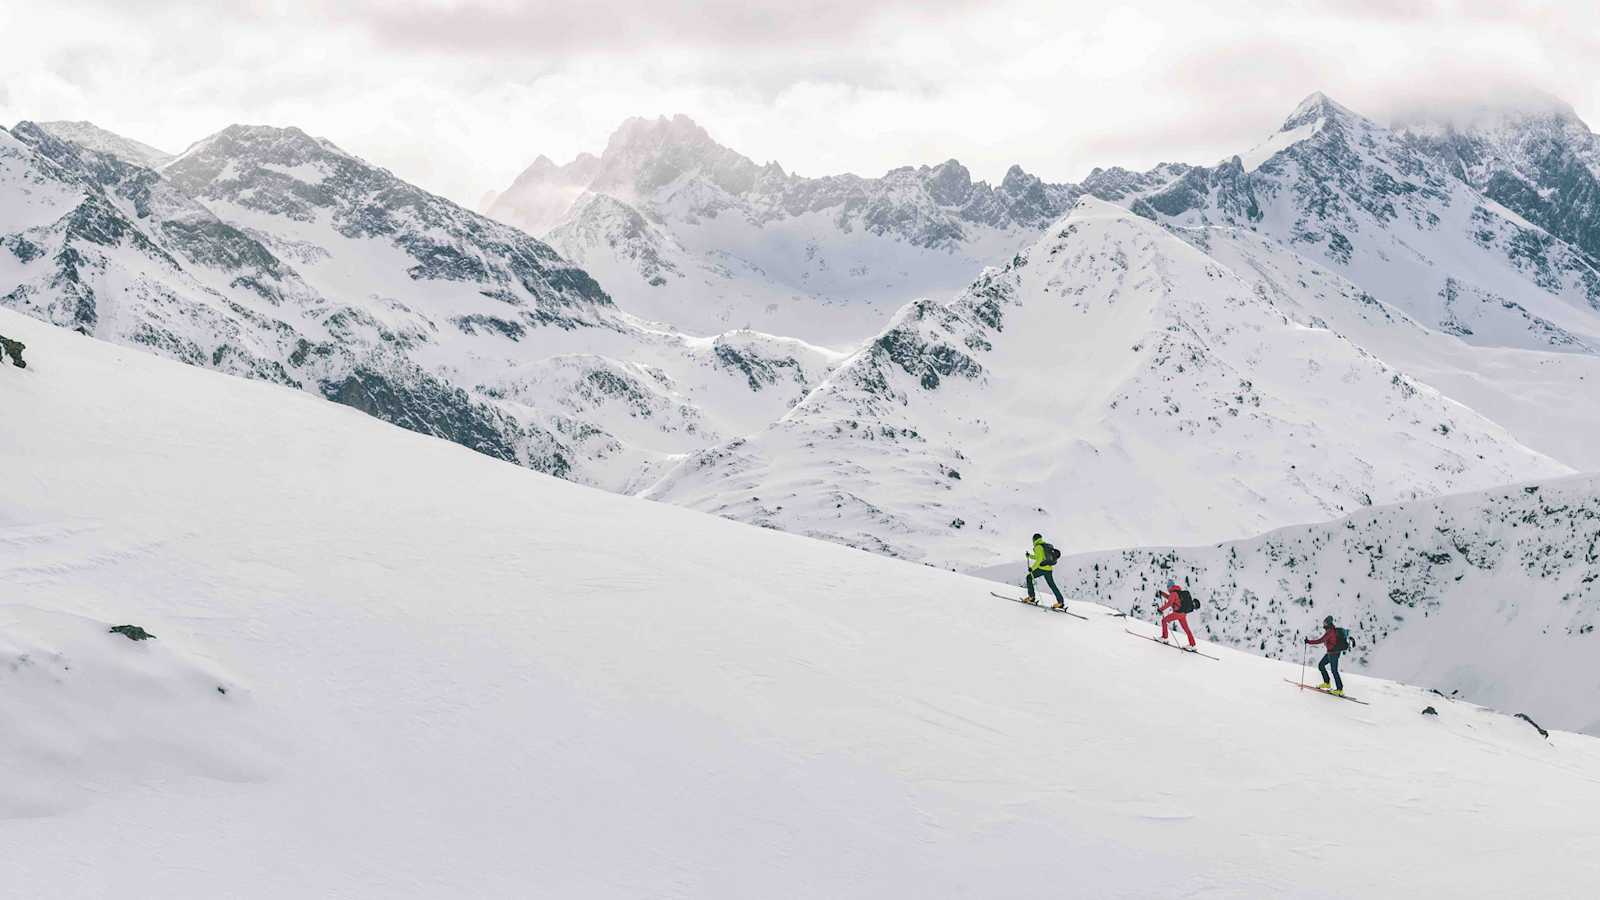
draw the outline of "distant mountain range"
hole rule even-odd
[[[0,302],[65,327],[208,367],[300,387],[417,431],[441,436],[494,456],[575,480],[624,491],[679,454],[776,418],[834,364],[837,355],[788,339],[745,332],[695,339],[646,325],[620,310],[592,278],[536,239],[438,198],[297,129],[231,126],[154,169],[56,136],[50,128],[25,122],[0,135],[0,190],[8,199],[0,236]]]
[[[710,333],[741,324],[841,346],[856,343],[872,334],[897,307],[920,296],[955,293],[984,267],[1022,247],[1068,208],[1081,190],[1046,184],[1014,167],[997,187],[972,180],[967,169],[953,159],[934,167],[903,167],[875,179],[848,175],[808,178],[789,173],[776,163],[760,165],[721,145],[687,117],[625,121],[599,156],[585,154],[560,167],[542,156],[486,209],[487,214],[547,238],[563,255],[602,277],[624,308],[695,331]]]
[[[648,495],[750,521],[957,568],[1005,558],[1036,522],[1047,523],[1069,549],[1210,541],[1338,515],[1366,506],[1600,467],[1600,410],[1574,401],[1600,379],[1600,271],[1591,257],[1450,174],[1408,138],[1313,94],[1260,147],[1210,168],[1166,168],[1105,199],[1084,199],[1034,245],[951,300],[914,303],[791,413],[760,434],[701,451],[663,479]]]
[[[1220,540],[1390,502],[1600,468],[1600,405],[1583,402],[1600,378],[1600,270],[1594,257],[1596,137],[1564,106],[1499,111],[1472,119],[1383,126],[1315,94],[1259,145],[1214,165],[1097,170],[1079,184],[1049,184],[1014,167],[997,186],[975,181],[958,162],[896,169],[880,177],[805,177],[738,155],[685,117],[627,121],[602,151],[559,166],[542,157],[477,215],[296,129],[233,125],[173,156],[83,123],[20,123],[0,138],[0,304],[86,333],[211,368],[290,385],[550,474],[955,568],[1008,559],[1019,534],[1048,529],[1070,549]]]

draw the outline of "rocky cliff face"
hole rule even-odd
[[[1400,131],[1418,151],[1439,162],[1445,170],[1518,215],[1588,255],[1591,260],[1600,260],[1600,140],[1568,105],[1551,100],[1507,108],[1487,109],[1450,118],[1420,119],[1403,123]]]

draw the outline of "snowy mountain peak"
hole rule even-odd
[[[943,205],[955,205],[964,201],[970,194],[973,184],[969,170],[955,159],[950,159],[928,170],[928,190],[931,197]]]
[[[542,236],[562,221],[577,199],[584,194],[600,167],[600,158],[588,153],[581,153],[569,163],[560,166],[541,153],[514,181],[504,192],[495,193],[479,210],[485,214],[518,227],[536,236]]]
[[[591,154],[581,153],[566,165],[557,163],[547,155],[541,154],[514,180],[511,190],[515,190],[518,186],[533,180],[559,178],[564,174],[576,176],[585,169],[598,163],[598,159]]]
[[[547,155],[541,154],[524,170],[513,184],[513,189],[527,180],[565,175],[574,180],[586,173],[592,175],[593,169],[599,162],[599,158],[588,152],[578,154],[571,162],[564,164],[558,164]]]
[[[1410,113],[1396,118],[1395,130],[1433,152],[1444,149],[1464,155],[1463,162],[1468,165],[1479,163],[1484,155],[1502,157],[1501,162],[1522,168],[1553,164],[1552,156],[1571,155],[1589,167],[1592,173],[1600,177],[1600,140],[1570,105],[1554,97],[1539,95],[1509,99],[1488,99],[1466,107]]]
[[[1416,135],[1440,136],[1456,132],[1471,133],[1523,127],[1538,123],[1565,129],[1575,126],[1586,134],[1590,130],[1570,104],[1552,95],[1537,91],[1524,91],[1519,93],[1474,97],[1470,102],[1406,110],[1394,116],[1393,125],[1397,130]]]
[[[1302,100],[1280,127],[1279,132],[1292,131],[1318,121],[1339,121],[1343,120],[1358,121],[1366,121],[1362,116],[1334,101],[1321,91],[1317,91]]]
[[[761,168],[751,160],[716,142],[705,129],[686,116],[680,114],[669,118],[662,116],[655,119],[633,118],[626,120],[613,134],[600,158],[600,169],[590,186],[592,190],[616,193],[626,198],[646,196],[687,174],[699,174],[721,190],[736,196],[751,189]]]
[[[645,117],[629,117],[612,133],[606,149],[607,153],[625,152],[634,148],[654,149],[670,145],[696,146],[711,149],[726,149],[712,139],[708,131],[686,115],[676,114],[670,117],[663,115],[652,119]]]
[[[174,157],[171,154],[135,140],[124,137],[99,127],[88,121],[54,121],[34,123],[20,122],[19,126],[30,124],[58,139],[70,142],[84,148],[107,154],[127,162],[149,168],[157,168]]]
[[[1126,208],[1091,195],[1086,195],[1079,198],[1063,218],[1061,224],[1102,220],[1130,222],[1141,228],[1148,228],[1149,224],[1141,220]]]
[[[164,166],[168,173],[194,168],[199,160],[247,160],[280,165],[297,166],[323,159],[332,158],[365,163],[325,139],[313,137],[297,127],[286,127],[234,124],[194,144]]]
[[[1485,98],[1463,107],[1425,111],[1398,118],[1396,129],[1409,147],[1494,201],[1587,254],[1591,261],[1600,260],[1600,140],[1567,103],[1541,93]],[[1589,306],[1600,310],[1600,289],[1589,292]]]

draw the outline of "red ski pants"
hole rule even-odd
[[[1191,647],[1195,646],[1196,642],[1186,618],[1186,614],[1178,612],[1173,612],[1164,617],[1161,621],[1162,631],[1162,639],[1166,639],[1168,635],[1169,623],[1175,622],[1180,626],[1187,637]]]

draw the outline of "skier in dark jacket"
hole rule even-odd
[[[1336,627],[1332,616],[1326,616],[1323,622],[1325,632],[1319,637],[1305,640],[1307,645],[1323,645],[1326,651],[1317,666],[1323,680],[1319,688],[1326,691],[1330,689],[1329,674],[1331,668],[1333,687],[1331,693],[1342,696],[1343,692],[1342,679],[1339,672],[1339,661],[1341,653],[1346,649],[1342,636]]]
[[[1064,610],[1066,606],[1062,593],[1057,586],[1053,578],[1053,564],[1049,563],[1046,551],[1046,543],[1041,535],[1036,533],[1033,537],[1032,551],[1028,556],[1030,569],[1026,579],[1027,603],[1037,603],[1034,586],[1035,577],[1041,577],[1050,588],[1056,599],[1054,608]]]

